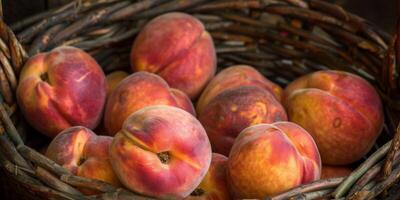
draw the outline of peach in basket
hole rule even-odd
[[[201,22],[192,16],[184,13],[173,12],[161,15],[150,21],[141,31],[136,38],[131,51],[131,66],[134,71],[146,71],[158,74],[166,80],[171,87],[176,88],[184,92],[192,99],[197,97],[210,79],[214,76],[216,68],[216,55],[212,38],[206,30]]]
[[[115,136],[110,149],[110,154],[113,168],[123,185],[128,188],[141,194],[163,199],[174,199],[187,197],[200,183],[205,175],[210,165],[211,159],[211,146],[206,133],[198,120],[191,114],[181,109],[175,107],[162,105],[148,106],[137,111],[128,117],[124,123],[122,128]]]
[[[316,142],[320,151],[323,163],[333,165],[342,165],[352,163],[360,159],[371,149],[382,129],[384,119],[381,101],[376,91],[367,81],[356,75],[350,73],[339,71],[326,70],[312,73],[299,78],[290,84],[285,90],[285,103],[290,121],[297,123],[305,129],[312,135]]]
[[[106,98],[106,83],[105,76],[102,70],[95,60],[88,54],[78,48],[61,46],[47,53],[41,53],[29,58],[21,72],[20,79],[16,94],[18,102],[22,112],[29,123],[40,132],[50,137],[55,137],[58,133],[67,128],[73,126],[84,126],[91,129],[95,128],[100,122]]]

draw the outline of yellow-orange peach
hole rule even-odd
[[[204,90],[201,95],[197,103],[196,108],[197,113],[200,114],[204,108],[212,99],[225,90],[230,89],[237,87],[249,85],[254,86],[258,86],[272,93],[279,102],[281,100],[282,92],[282,88],[278,85],[272,82],[267,79],[260,73],[255,69],[250,66],[244,65],[236,65],[227,68],[218,73],[210,82]]]
[[[336,166],[324,165],[322,166],[321,175],[321,179],[325,179],[341,177],[347,176],[351,174],[352,170],[350,167],[346,166]]]
[[[336,165],[342,165],[352,163],[363,157],[371,148],[382,130],[383,122],[383,113],[380,99],[374,88],[365,80],[358,76],[346,72],[326,70],[327,71],[320,71],[304,76],[293,82],[285,89],[285,104],[287,109],[289,120],[298,124],[304,128],[312,135],[316,142],[320,151],[323,164]]]
[[[74,126],[76,127],[71,127],[64,130],[54,138],[47,149],[46,156],[53,160],[70,171],[75,175],[99,180],[110,183],[115,186],[119,186],[120,184],[117,177],[114,173],[111,166],[109,156],[109,149],[112,141],[112,137],[106,136],[98,136],[89,129],[81,126]],[[95,191],[81,188],[81,191],[87,194],[93,194]]]
[[[19,105],[25,117],[30,124],[40,132],[50,137],[55,137],[58,133],[67,128],[73,126],[84,126],[92,129],[96,127],[101,119],[106,97],[106,85],[105,76],[101,68],[93,58],[82,50],[72,47],[59,47],[47,53],[42,53],[32,57],[27,62],[21,72],[20,79],[16,94]]]
[[[174,12],[161,15],[150,21],[140,32],[134,42],[131,53],[131,66],[134,71],[146,71],[156,73],[166,80],[171,87],[176,88],[184,92],[192,99],[196,98],[207,83],[215,75],[216,65],[216,56],[213,42],[211,37],[199,20],[187,14]]]
[[[213,153],[211,163],[208,171],[204,178],[198,187],[193,191],[189,197],[185,198],[185,200],[229,200],[231,199],[229,191],[227,187],[226,178],[226,166],[228,158],[225,156],[217,153]]]
[[[129,76],[129,74],[123,71],[114,71],[106,76],[107,86],[108,84],[107,91],[107,97],[113,91],[122,80],[128,76]]]
[[[272,124],[261,124],[252,126],[244,129],[236,139],[229,156],[227,168],[227,176],[229,188],[235,198],[245,199],[254,198],[260,199],[262,198],[274,196],[301,184],[304,184],[319,179],[321,170],[321,162],[319,153],[316,145],[311,136],[302,127],[290,122],[277,122]]]
[[[277,101],[271,93],[257,86],[242,86],[237,88],[228,89],[213,98],[199,115],[199,119],[206,130],[213,148],[213,151],[227,156],[236,137],[244,128],[261,123],[270,123],[278,121],[286,121],[287,117],[284,109],[281,104]]]
[[[175,107],[162,105],[144,107],[130,115],[124,123],[123,127],[115,136],[110,149],[110,154],[113,168],[123,185],[129,189],[144,195],[150,196],[159,199],[180,199],[186,197],[198,186],[208,170],[211,160],[211,147],[205,131],[198,120],[191,114],[181,109]]]
[[[106,105],[104,121],[105,127],[109,135],[115,135],[122,127],[123,123],[128,116],[134,112],[144,107],[152,105],[166,105],[175,106],[185,110],[195,115],[195,112],[192,104],[189,98],[182,92],[176,89],[170,88],[166,82],[160,77],[158,75],[146,72],[137,72],[124,79],[110,95]]]

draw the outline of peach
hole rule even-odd
[[[304,128],[312,135],[316,142],[320,151],[323,164],[336,165],[343,165],[352,163],[363,157],[371,148],[382,130],[383,122],[383,114],[381,101],[377,93],[369,83],[360,77],[346,72],[326,70],[327,71],[320,71],[304,76],[293,82],[285,89],[285,103],[290,121],[297,123]]]
[[[124,123],[123,127],[115,136],[110,149],[110,154],[113,168],[123,185],[129,189],[141,194],[159,199],[180,199],[186,197],[198,186],[205,175],[210,165],[211,159],[211,147],[205,131],[198,120],[191,114],[181,109],[175,107],[162,105],[144,107],[128,117]]]
[[[98,136],[89,129],[81,126],[74,126],[76,127],[71,127],[64,130],[54,138],[47,149],[46,156],[67,169],[75,175],[99,180],[110,183],[115,186],[120,186],[117,176],[113,172],[109,157],[109,149],[113,138],[109,136]],[[81,189],[81,191],[87,194],[93,194],[94,191],[86,189]]]
[[[106,76],[107,86],[108,84],[107,92],[107,96],[109,96],[112,91],[115,90],[115,89],[120,82],[129,75],[129,74],[123,71],[114,71]]]
[[[235,198],[259,198],[272,197],[299,185],[304,184],[319,179],[321,170],[321,162],[319,153],[316,145],[312,137],[302,127],[290,122],[278,122],[271,124],[261,124],[252,126],[244,129],[236,139],[229,156],[227,167],[227,176],[229,188]]]
[[[152,105],[168,105],[178,107],[187,111],[194,115],[195,113],[193,106],[189,98],[182,92],[176,89],[170,88],[166,82],[160,77],[158,75],[146,72],[137,72],[124,79],[115,89],[110,95],[106,106],[104,120],[104,124],[108,134],[112,136],[116,134],[122,127],[123,123],[128,116],[134,112],[144,107]]]
[[[226,166],[228,158],[225,156],[217,153],[213,153],[211,163],[208,171],[204,178],[198,187],[193,191],[189,197],[185,198],[185,200],[231,200],[230,194],[227,187],[226,178]]]
[[[267,79],[260,73],[252,67],[247,65],[234,65],[223,70],[216,75],[210,82],[204,90],[201,95],[197,103],[196,110],[199,115],[204,109],[204,108],[212,99],[225,90],[247,85],[258,86],[272,93],[277,100],[280,101],[282,94],[282,88],[278,85],[272,82]]]
[[[206,130],[213,148],[213,151],[227,156],[236,137],[243,129],[252,125],[263,123],[270,123],[278,121],[286,121],[287,117],[284,109],[281,104],[277,101],[271,93],[257,86],[243,86],[235,88],[228,89],[213,98],[199,115],[199,119]]]
[[[336,166],[324,165],[322,166],[321,175],[321,179],[325,179],[342,177],[350,175],[352,173],[352,169],[350,167],[346,166]]]
[[[92,129],[96,127],[100,122],[106,98],[106,85],[105,76],[101,68],[93,58],[82,50],[72,47],[59,47],[47,53],[42,53],[34,56],[29,59],[22,70],[20,76],[20,80],[16,94],[18,102],[22,112],[29,123],[40,132],[50,137],[55,137],[58,133],[67,128],[73,126],[84,126]]]
[[[191,99],[195,99],[200,93],[210,79],[214,76],[216,69],[216,55],[213,42],[209,33],[204,29],[204,25],[198,20],[190,15],[182,13],[174,12],[161,15],[150,21],[141,31],[136,38],[132,47],[130,58],[133,71],[146,71],[158,74],[167,81],[169,85],[182,91],[188,95]]]

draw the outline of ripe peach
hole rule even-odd
[[[250,66],[246,65],[234,65],[223,70],[216,75],[210,82],[204,90],[201,95],[197,103],[196,110],[199,115],[204,109],[204,108],[212,99],[225,90],[247,85],[258,86],[272,93],[277,100],[280,101],[282,94],[282,88],[278,85],[272,82],[267,79],[260,73],[255,69]]]
[[[211,164],[207,173],[202,181],[198,187],[193,191],[189,197],[185,198],[185,200],[229,200],[231,199],[230,194],[227,187],[226,178],[226,166],[228,158],[222,155],[217,153],[213,153],[212,156]]]
[[[285,91],[285,102],[289,118],[289,120],[298,124],[308,131],[314,138],[319,148],[323,163],[333,165],[342,165],[352,163],[358,160],[369,151],[382,130],[383,122],[383,114],[381,102],[377,93],[369,83],[360,77],[346,72],[326,70],[313,73],[300,78],[289,85]]]
[[[278,121],[286,121],[287,117],[284,109],[281,104],[277,101],[271,93],[257,86],[242,86],[235,88],[226,90],[218,95],[210,101],[199,116],[200,121],[206,130],[213,148],[213,151],[227,156],[236,137],[243,129],[252,125],[263,123],[270,123]]]
[[[178,89],[184,92],[192,99],[196,98],[207,83],[214,75],[216,70],[216,55],[213,42],[209,33],[204,29],[204,25],[197,19],[187,14],[174,12],[161,15],[150,21],[141,31],[137,37],[132,47],[131,55],[131,66],[134,71],[146,71],[158,74],[167,81],[170,86]]]
[[[134,112],[144,107],[152,105],[166,105],[175,106],[185,110],[195,115],[195,112],[192,104],[189,98],[182,92],[176,89],[170,88],[166,82],[162,78],[157,75],[146,72],[137,72],[124,79],[110,95],[106,105],[104,121],[105,127],[109,135],[115,135],[122,127],[123,123],[128,116]]]
[[[32,57],[27,62],[21,72],[20,79],[16,94],[19,105],[27,121],[35,128],[42,133],[50,137],[54,137],[60,132],[68,127],[80,125],[92,129],[96,127],[100,121],[106,97],[106,85],[105,76],[101,68],[93,58],[82,50],[72,47],[59,47],[47,53],[42,53]]]
[[[205,131],[199,122],[194,116],[183,110],[175,107],[162,105],[144,107],[130,115],[124,123],[123,127],[115,136],[110,149],[110,154],[113,168],[119,179],[125,187],[141,194],[161,199],[180,199],[188,196],[199,184],[205,175],[209,167],[211,160],[211,147]]]
[[[106,76],[107,86],[108,84],[107,92],[107,96],[109,96],[112,91],[115,90],[115,89],[120,82],[129,75],[129,74],[123,71],[114,71]]]
[[[46,152],[46,156],[64,167],[75,175],[100,180],[117,186],[121,185],[113,171],[110,163],[109,154],[109,148],[112,141],[112,137],[106,136],[98,136],[89,129],[81,126],[74,126],[76,127],[71,127],[64,130],[52,140]],[[92,194],[95,192],[87,189],[81,189],[81,191],[87,194]]]
[[[316,144],[310,135],[302,127],[290,122],[278,122],[271,124],[261,124],[252,126],[244,129],[236,139],[228,158],[227,173],[228,184],[232,193],[235,198],[262,198],[274,196],[301,184],[304,184],[319,179],[321,170],[321,162],[319,153]]]
[[[323,165],[322,168],[321,175],[321,179],[325,179],[341,177],[347,176],[351,174],[352,170],[350,167],[346,166],[337,166]]]

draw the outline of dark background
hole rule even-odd
[[[343,6],[343,7],[352,12],[367,19],[377,26],[387,31],[387,32],[392,33],[394,29],[395,22],[398,15],[400,4],[400,0],[328,0],[328,1],[336,3]],[[5,19],[7,23],[11,24],[16,21],[27,17],[41,11],[57,6],[61,5],[66,2],[70,2],[72,0],[3,0],[4,8]]]

